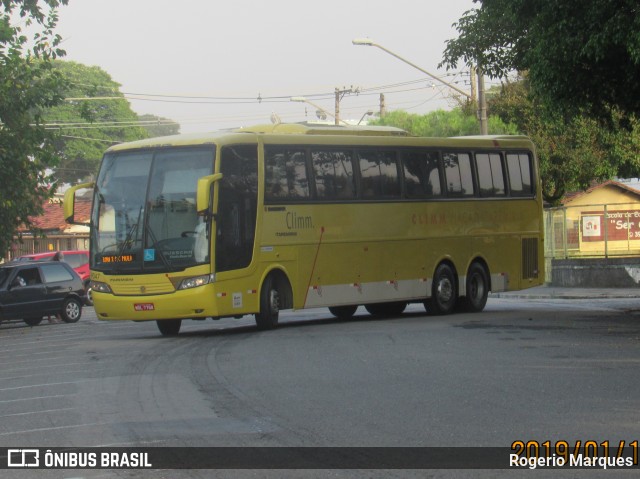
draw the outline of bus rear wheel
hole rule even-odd
[[[261,330],[266,330],[275,328],[278,324],[280,307],[280,295],[275,281],[273,275],[269,275],[263,284],[260,295],[260,311],[255,314],[256,326]]]
[[[171,320],[156,320],[157,326],[160,332],[164,336],[173,336],[178,335],[181,327],[182,319],[173,319]]]
[[[337,318],[343,320],[347,320],[353,317],[357,309],[358,305],[351,305],[347,306],[336,306],[328,308],[331,314]]]
[[[489,287],[488,275],[484,267],[478,263],[473,263],[469,269],[466,281],[466,295],[463,299],[462,303],[464,310],[471,312],[481,312],[484,308],[487,302]]]
[[[438,266],[435,272],[432,286],[431,297],[425,302],[425,306],[429,314],[434,315],[443,315],[453,313],[457,298],[456,277],[453,268],[444,262]]]

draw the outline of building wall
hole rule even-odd
[[[561,220],[565,222],[567,248],[572,251],[573,255],[596,256],[603,255],[640,254],[640,196],[613,185],[606,185],[579,196],[565,204],[563,216]],[[558,222],[558,215],[555,215],[554,221]]]

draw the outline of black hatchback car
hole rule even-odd
[[[82,281],[76,272],[67,264],[63,262],[16,262],[0,265],[0,320],[21,319],[30,326],[34,326],[40,323],[44,316],[60,315],[63,321],[70,323],[78,322],[82,313],[82,307],[86,302],[85,290]]]

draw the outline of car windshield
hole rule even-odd
[[[38,258],[32,257],[21,257],[17,259],[20,261],[38,261],[42,262],[44,261],[48,261],[52,259],[53,255],[49,256],[41,257]]]
[[[0,268],[0,287],[4,285],[5,281],[6,281],[10,274],[10,270],[7,268]]]
[[[198,178],[211,174],[213,170],[214,148],[210,146],[205,148],[177,148],[113,153],[105,155],[94,191],[93,222],[91,248],[91,268],[98,271],[173,271],[208,262],[209,238],[206,222],[196,214],[195,198]]]

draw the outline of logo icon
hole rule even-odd
[[[8,449],[8,468],[22,468],[39,467],[39,457],[40,451],[37,449]]]

